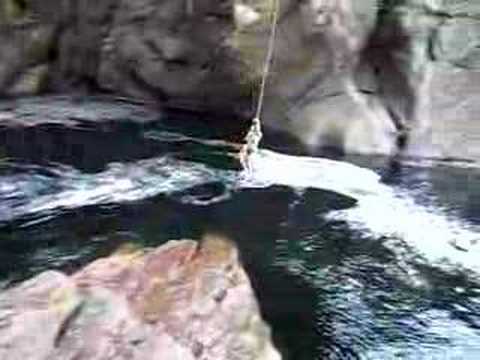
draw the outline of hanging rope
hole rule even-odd
[[[186,13],[190,16],[192,16],[194,12],[194,1],[192,0],[186,0]]]
[[[245,138],[246,145],[245,145],[240,154],[240,160],[243,166],[246,170],[251,171],[251,165],[249,159],[250,155],[258,150],[259,143],[262,137],[261,124],[261,115],[263,107],[267,81],[270,71],[273,59],[275,43],[279,12],[279,0],[272,0],[273,4],[271,14],[271,28],[267,48],[267,53],[263,68],[259,94],[256,109],[255,116],[252,120],[252,124],[248,133]]]
[[[279,4],[279,0],[272,0],[273,2],[272,10],[271,15],[272,19],[271,24],[271,28],[266,57],[263,69],[259,96],[255,115],[255,119],[260,120],[265,94],[267,79],[269,75],[274,53],[275,42],[276,36],[276,31],[278,22]]]

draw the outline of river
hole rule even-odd
[[[83,122],[69,118],[75,125],[62,121],[2,128],[0,135],[0,283],[5,288],[49,268],[71,272],[127,243],[143,246],[156,246],[170,239],[199,238],[206,233],[221,233],[236,242],[259,299],[264,317],[272,325],[275,342],[286,359],[473,359],[480,359],[480,169],[469,164],[428,161],[393,162],[377,157],[352,157],[329,159],[321,153],[313,157],[290,155],[264,147],[252,160],[252,171],[242,173],[230,167],[201,127],[187,122],[172,127],[172,121],[160,118],[121,126],[106,126],[101,122]],[[106,112],[114,119],[125,115],[111,110],[116,104],[91,105],[87,102],[81,105],[83,117],[95,117]],[[19,109],[32,118],[46,116],[38,106],[32,106],[26,101]]]

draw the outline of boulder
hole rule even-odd
[[[236,247],[221,238],[211,237],[200,243],[188,240],[172,241],[156,249],[145,251],[126,248],[107,258],[99,259],[71,276],[58,272],[46,272],[0,294],[0,358],[13,360],[120,359],[138,359],[187,360],[191,359],[276,360],[281,357],[272,344],[269,329],[262,319],[248,278],[239,261]]]

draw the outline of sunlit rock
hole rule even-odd
[[[209,236],[202,244],[192,241],[172,241],[156,249],[145,252],[134,248],[125,249],[107,258],[98,260],[71,276],[56,272],[46,272],[0,295],[0,358],[30,360],[79,359],[159,359],[277,360],[281,358],[271,341],[269,328],[263,321],[248,278],[241,266],[235,246],[220,237]]]
[[[239,3],[234,5],[234,14],[235,18],[236,26],[241,27],[250,26],[259,21],[261,17],[259,13],[252,8],[244,4]]]

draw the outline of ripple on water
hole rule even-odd
[[[275,185],[285,185],[295,189],[312,188],[332,191],[356,199],[357,205],[343,210],[333,211],[327,216],[332,220],[344,220],[357,230],[366,232],[376,237],[388,237],[394,250],[398,249],[399,257],[404,253],[412,254],[411,249],[431,263],[437,263],[447,267],[464,266],[479,273],[480,237],[479,226],[461,220],[440,208],[419,205],[408,193],[402,193],[380,182],[380,178],[375,172],[346,163],[324,159],[290,156],[262,150],[253,160],[253,171],[249,173],[239,173],[230,170],[214,169],[200,163],[178,160],[165,156],[128,163],[110,163],[102,173],[86,174],[68,166],[52,166],[48,167],[11,165],[16,169],[0,177],[0,221],[10,221],[20,216],[38,213],[46,213],[59,209],[69,209],[98,204],[130,202],[162,194],[173,195],[181,201],[198,205],[228,200],[231,190],[246,188],[260,188]],[[407,246],[409,251],[402,251]]]
[[[199,163],[177,160],[166,156],[150,159],[129,163],[112,163],[102,172],[91,174],[82,173],[73,168],[63,166],[61,169],[51,168],[55,176],[44,176],[37,173],[39,167],[34,167],[23,169],[12,175],[0,177],[0,183],[5,191],[0,193],[4,195],[0,215],[0,222],[11,221],[19,217],[34,214],[48,213],[60,209],[72,209],[90,205],[130,202],[148,198],[161,194],[172,194],[184,191],[198,185],[203,185],[221,180],[228,184],[234,181],[234,171],[214,169]],[[190,200],[198,203],[220,201],[228,197],[225,187],[219,194],[208,199],[200,193],[184,194],[184,201]]]
[[[229,202],[239,191],[281,185],[298,190],[290,204],[287,218],[278,220],[281,231],[276,240],[274,261],[270,266],[307,284],[315,294],[314,317],[320,348],[310,354],[322,358],[409,359],[447,358],[478,359],[480,342],[480,313],[478,227],[443,209],[418,203],[410,193],[381,183],[380,178],[375,172],[346,163],[316,158],[299,158],[262,150],[253,160],[253,172],[245,173],[211,168],[198,162],[182,161],[166,156],[122,163],[110,163],[101,173],[84,173],[74,168],[52,164],[48,168],[16,164],[4,165],[0,173],[0,221],[8,222],[24,216],[28,219],[26,225],[34,228],[43,217],[56,215],[58,210],[70,210],[93,205],[133,202],[163,194],[179,203],[204,206]],[[76,260],[74,250],[59,252],[54,249],[42,248],[31,253],[31,261],[54,267]],[[354,199],[345,208],[337,210],[326,205],[326,190]],[[91,256],[96,251],[94,246],[78,253],[80,257]],[[321,189],[323,196],[315,199],[310,189]]]

